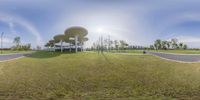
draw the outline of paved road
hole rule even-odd
[[[22,53],[10,54],[6,54],[0,55],[0,62],[3,61],[5,61],[18,58],[25,56],[25,55],[33,53],[34,52],[29,52],[27,53]]]
[[[187,62],[185,63],[190,62],[192,63],[193,62],[200,62],[200,55],[196,54],[198,55],[192,54],[173,54],[165,53],[151,52],[147,52],[147,54],[149,54],[160,57],[167,59],[176,61],[181,62]]]

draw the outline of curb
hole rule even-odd
[[[174,62],[183,63],[189,63],[187,64],[196,63],[200,63],[200,59],[199,61],[191,62],[183,61],[170,59],[163,57],[152,54],[153,53],[163,54],[176,55],[184,55],[188,56],[186,55],[191,55],[195,56],[195,54],[176,54],[166,53],[162,53],[158,52],[160,53],[156,52],[147,52],[148,54],[153,56],[158,57],[162,59]],[[196,56],[200,56],[200,55],[196,55]]]

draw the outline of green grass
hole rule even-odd
[[[185,54],[200,54],[200,50],[152,50],[150,51],[157,52],[161,52],[168,53],[172,53]]]
[[[185,99],[193,99],[197,100],[200,99],[200,77],[200,63],[192,64],[185,64],[167,61],[153,56],[148,55],[140,56],[134,55],[136,56],[119,55],[106,53],[103,55],[92,53],[64,54],[48,52],[38,52],[33,55],[28,57],[8,62],[0,62],[0,92],[6,94],[10,93],[9,98],[12,99],[20,99],[24,98],[33,99],[39,99],[43,98],[47,99],[80,100],[94,100],[98,99],[105,100],[131,100],[135,99],[144,100],[156,100]]]

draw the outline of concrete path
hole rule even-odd
[[[146,53],[152,55],[156,56],[169,60],[176,61],[176,62],[191,63],[200,62],[200,55],[198,54],[179,54],[165,53],[152,52],[148,52]]]
[[[6,54],[0,54],[0,62],[11,60],[24,57],[25,55],[33,53],[34,52],[29,52],[25,53],[20,53]]]

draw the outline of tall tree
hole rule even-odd
[[[113,47],[114,41],[110,40],[110,50],[113,50]]]
[[[41,48],[38,44],[36,47],[37,50],[41,50]]]
[[[119,43],[120,43],[120,47],[123,51],[125,48],[126,47],[129,45],[123,40],[120,40]]]
[[[174,49],[177,49],[178,48],[178,44],[176,43],[178,43],[178,39],[175,38],[171,39],[172,45],[173,50]]]
[[[161,41],[161,43],[162,49],[167,50],[167,41]]]
[[[185,44],[183,46],[184,51],[185,50],[189,47]]]
[[[179,43],[179,49],[183,49],[184,44],[183,43]]]
[[[161,49],[162,43],[161,45],[161,41],[162,40],[158,39],[154,42],[154,45],[156,49],[157,50]]]
[[[171,46],[171,42],[169,41],[167,41],[167,47],[169,50]]]
[[[115,49],[118,50],[119,48],[119,44],[118,40],[114,40]]]
[[[20,45],[21,41],[20,37],[15,37],[13,41],[13,43],[16,45],[17,49]]]
[[[154,50],[154,46],[152,45],[150,45],[150,49],[153,50]]]

